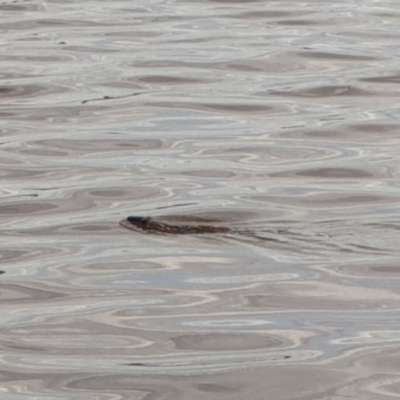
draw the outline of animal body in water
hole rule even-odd
[[[214,219],[190,217],[186,216],[166,217],[156,218],[137,216],[130,216],[120,222],[121,226],[131,230],[145,233],[156,234],[187,235],[216,234],[225,234],[231,237],[231,234],[244,236],[265,241],[271,241],[278,242],[282,241],[269,235],[280,235],[288,233],[281,230],[277,231],[264,230],[260,232],[249,230],[237,229],[219,225],[220,221]]]
[[[230,228],[203,223],[195,224],[189,224],[185,222],[177,224],[170,223],[154,219],[150,217],[130,216],[120,222],[120,225],[131,230],[151,233],[168,234],[203,234],[224,233],[226,234],[234,232]]]

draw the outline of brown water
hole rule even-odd
[[[400,200],[399,45],[400,4],[395,1],[241,1],[237,0],[57,1],[10,1],[0,3],[0,146],[1,320],[0,399],[93,400],[177,400],[392,399],[400,394]],[[249,235],[163,236],[126,231],[117,223],[128,215],[171,216],[187,219],[210,219]]]

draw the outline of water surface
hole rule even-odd
[[[400,6],[395,1],[320,1],[316,2],[212,0],[192,1],[36,1],[3,2],[0,6],[1,55],[0,90],[0,200],[1,398],[7,400],[37,399],[66,400],[100,399],[231,400],[339,399],[344,398],[391,399],[399,393],[400,280],[399,83]],[[117,222],[129,215],[209,218],[250,235],[170,236],[143,234],[122,229]]]

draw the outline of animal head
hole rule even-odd
[[[127,220],[133,225],[139,228],[145,229],[146,228],[149,221],[150,221],[150,217],[131,216],[126,218],[128,219]]]

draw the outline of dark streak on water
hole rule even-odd
[[[399,46],[400,5],[393,1],[358,1],[278,2],[232,0],[71,2],[19,0],[0,4],[1,53],[0,58],[0,202],[1,400],[44,399],[265,400],[362,398],[366,400],[391,399],[398,394],[400,311],[400,231]],[[209,219],[250,235],[162,236],[126,231],[117,222],[129,215],[170,216],[188,221]]]

